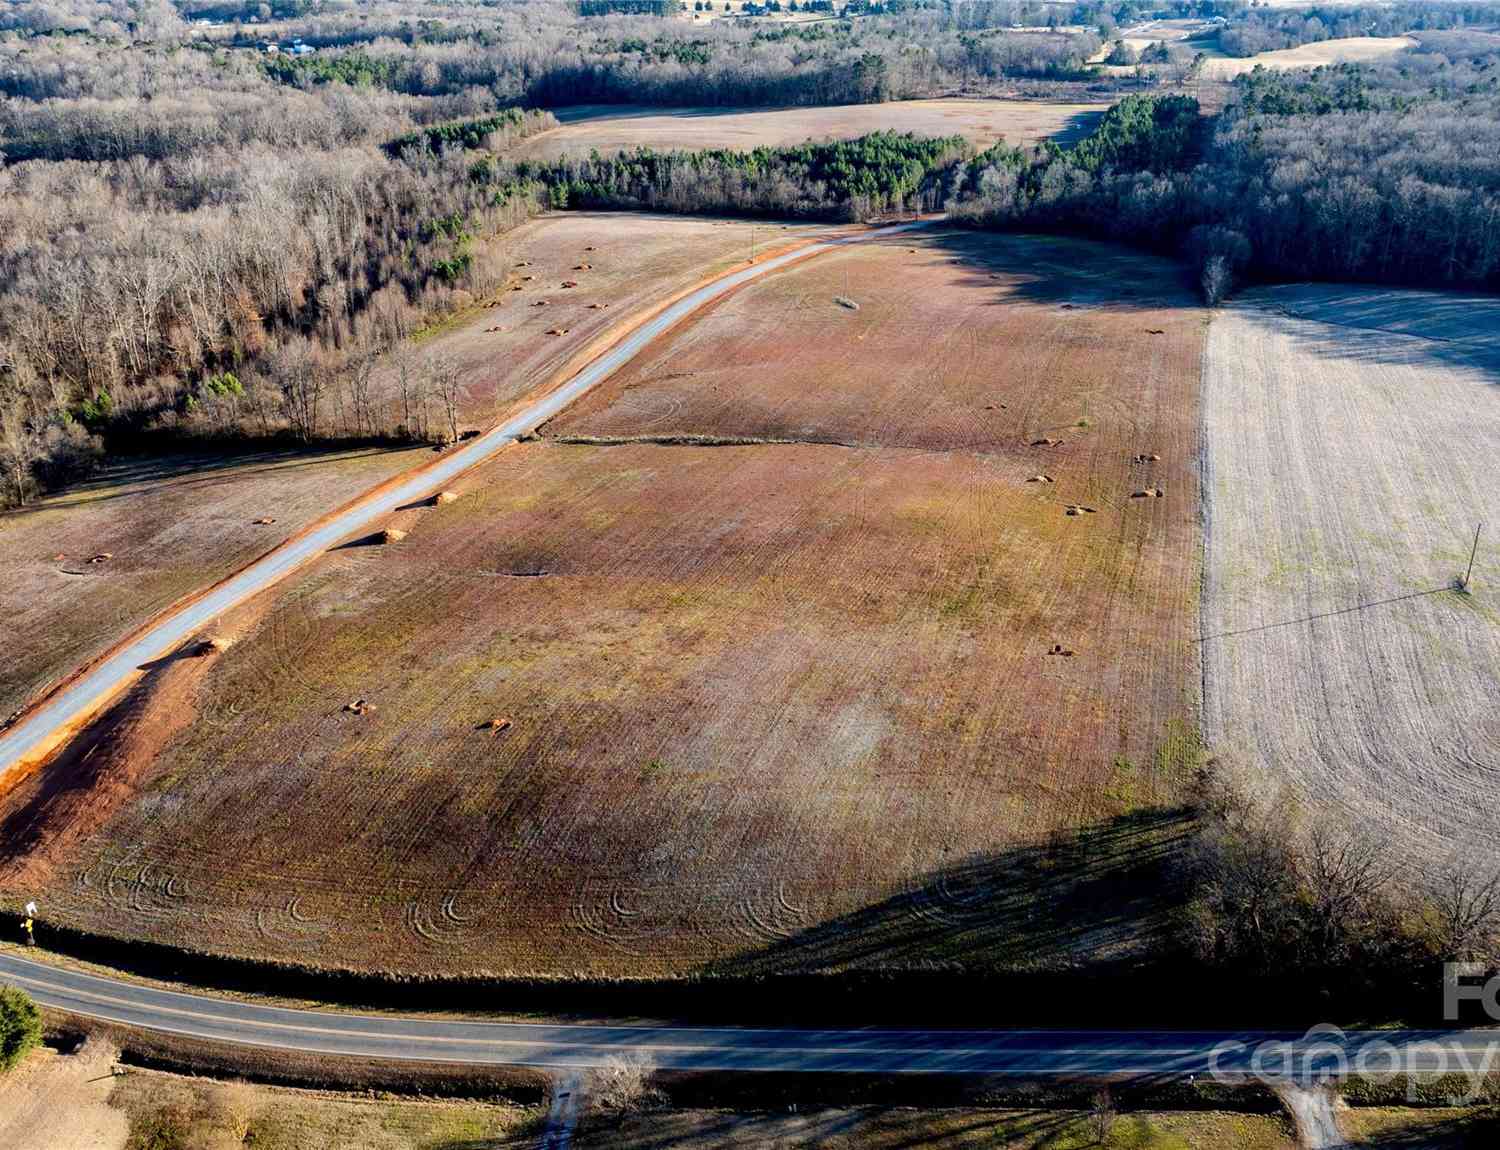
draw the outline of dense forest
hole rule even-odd
[[[937,208],[944,200],[945,178],[968,151],[963,137],[933,139],[893,133],[874,133],[855,140],[738,152],[723,150],[659,153],[644,149],[608,158],[597,157],[545,166],[519,166],[518,175],[548,185],[552,204],[558,207],[624,208],[850,220],[868,219],[886,212]]]

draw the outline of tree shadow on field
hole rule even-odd
[[[893,1150],[927,1147],[1007,1146],[1014,1144],[1048,1146],[1077,1127],[1077,1115],[1066,1111],[978,1112],[946,1117],[937,1112],[905,1106],[833,1105],[783,1113],[783,1108],[736,1111],[672,1111],[615,1120],[582,1133],[574,1142],[580,1147],[607,1145],[614,1150],[674,1150],[713,1146],[876,1146]],[[443,1145],[443,1150],[457,1150],[466,1144]]]
[[[1500,383],[1500,296],[1471,292],[1389,287],[1355,283],[1298,283],[1246,288],[1226,300],[1221,315],[1237,311],[1294,320],[1283,328],[1306,353],[1361,364],[1401,364],[1476,372],[1489,383]],[[1102,240],[1067,235],[994,231],[939,226],[869,242],[891,247],[915,249],[916,258],[945,258],[963,272],[962,286],[994,287],[996,306],[1025,302],[1055,307],[1059,314],[1100,310],[1115,314],[1180,309],[1206,319],[1194,268],[1187,262]]]
[[[1181,262],[1102,240],[1060,235],[982,230],[939,226],[867,242],[889,248],[914,249],[911,258],[946,261],[960,274],[959,286],[992,289],[994,307],[1030,303],[1056,308],[1059,318],[1103,309],[1115,314],[1179,308],[1201,313],[1201,302],[1189,268]]]
[[[1464,292],[1382,287],[1378,285],[1305,283],[1253,288],[1233,298],[1227,306],[1293,321],[1280,326],[1304,351],[1312,355],[1359,364],[1397,364],[1475,372],[1491,384],[1500,384],[1500,296]]]
[[[856,969],[883,970],[1039,971],[1102,968],[1141,958],[1158,949],[1182,896],[1179,860],[1189,841],[1193,820],[1186,810],[1158,810],[1128,815],[1041,842],[963,860],[912,883],[905,891],[767,946],[714,963],[702,972],[716,976],[761,977]]]
[[[1085,111],[1074,113],[1065,120],[1063,127],[1050,134],[1047,138],[1061,145],[1066,145],[1074,143],[1093,133],[1103,116],[1103,111]]]
[[[1365,1136],[1358,1145],[1386,1150],[1480,1150],[1481,1146],[1487,1150],[1500,1144],[1500,1109],[1484,1107],[1458,1117],[1447,1118],[1434,1122],[1419,1121],[1415,1126],[1404,1129],[1395,1129]]]
[[[3,514],[18,519],[40,512],[128,499],[160,496],[163,491],[183,491],[266,475],[281,475],[344,460],[364,459],[410,450],[410,445],[362,446],[355,444],[272,450],[232,446],[214,454],[148,455],[119,457],[86,478],[68,483],[65,489]]]

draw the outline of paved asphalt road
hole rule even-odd
[[[1290,1042],[1297,1055],[1293,1070],[1336,1066],[1340,1049],[1349,1060],[1367,1049],[1370,1069],[1385,1070],[1393,1063],[1372,1044],[1397,1043],[1405,1065],[1414,1071],[1453,1071],[1500,1064],[1500,1031],[1352,1033],[1317,1053],[1328,1037],[1254,1032],[1160,1032],[722,1028],[498,1023],[303,1011],[162,990],[34,962],[14,950],[0,950],[0,981],[18,986],[46,1007],[136,1027],[226,1042],[336,1055],[476,1064],[513,1064],[563,1072],[601,1065],[613,1057],[637,1058],[658,1069],[685,1070],[1054,1075],[1159,1075],[1179,1078],[1218,1072],[1239,1077],[1257,1069],[1274,1077],[1284,1066],[1276,1057],[1254,1065],[1254,1050],[1268,1042]]]
[[[203,630],[209,622],[350,536],[375,529],[384,518],[398,508],[430,496],[459,474],[481,463],[556,414],[625,365],[671,326],[729,291],[795,261],[842,246],[925,226],[928,221],[898,225],[825,239],[729,273],[680,300],[637,329],[555,391],[500,426],[446,455],[436,466],[378,496],[365,500],[304,537],[293,539],[245,569],[207,595],[164,618],[0,735],[0,776],[47,745],[57,732],[77,726],[134,679],[142,665],[171,651]]]

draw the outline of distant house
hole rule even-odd
[[[297,56],[303,56],[316,52],[316,48],[299,40],[282,50]]]
[[[262,45],[262,51],[267,54],[277,54],[280,50],[279,46],[273,43],[266,43]]]

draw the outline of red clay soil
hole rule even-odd
[[[184,653],[163,658],[148,668],[140,681],[66,745],[41,771],[10,783],[3,794],[4,814],[0,824],[0,883],[19,891],[33,889],[53,877],[54,866],[100,829],[121,807],[137,798],[154,777],[159,755],[196,717],[196,698],[205,676],[218,654]]]
[[[943,289],[956,324],[969,324],[967,369],[932,353],[932,338],[889,345],[877,329],[847,341],[838,402],[795,375],[801,361],[787,351],[779,381],[750,356],[717,382],[743,392],[750,416],[736,423],[731,402],[669,424],[679,434],[791,432],[900,446],[519,446],[467,479],[456,502],[405,513],[403,543],[337,550],[267,597],[265,616],[204,677],[198,715],[160,751],[152,781],[66,858],[78,881],[47,884],[50,912],[70,925],[253,956],[403,972],[640,975],[932,964],[1021,968],[1138,954],[1151,945],[1163,909],[1111,877],[1151,864],[1173,831],[1150,815],[1181,798],[1194,768],[1198,381],[1203,317],[1157,262],[1099,247],[981,237],[1008,282],[969,272]],[[1090,260],[1121,278],[1083,278],[1066,300],[1050,264]],[[860,317],[907,293],[895,273],[859,288]],[[721,309],[714,321],[731,364],[748,339]],[[923,395],[888,386],[890,376],[922,383],[911,356],[935,366]],[[614,419],[593,403],[577,422]],[[943,414],[973,398],[966,423]],[[661,354],[697,339],[691,324]],[[787,279],[824,275],[816,261]],[[1165,496],[1131,499],[1147,483]]]

